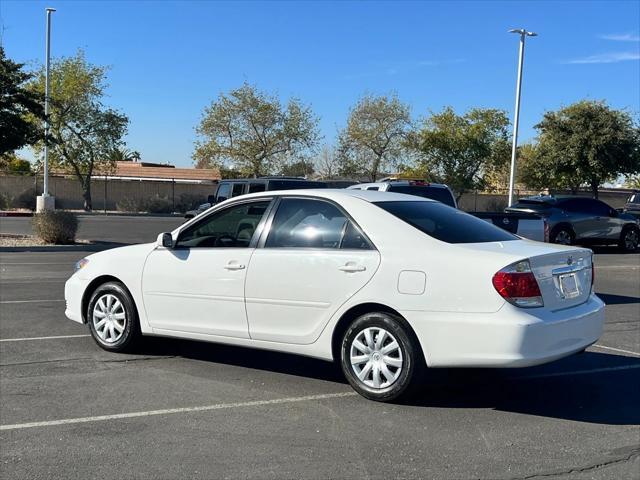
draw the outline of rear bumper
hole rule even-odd
[[[405,311],[401,312],[413,327],[421,343],[428,365],[432,367],[524,367],[547,363],[580,351],[597,341],[602,333],[604,321],[604,304],[596,295],[591,295],[588,301],[578,306],[555,312],[539,309],[523,309],[507,304],[498,312],[487,314],[425,312]]]

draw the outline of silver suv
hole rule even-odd
[[[575,244],[599,245],[608,244],[617,244],[622,250],[630,252],[637,250],[640,240],[640,220],[629,214],[617,211],[602,201],[584,197],[566,197],[539,196],[521,199],[511,207],[504,210],[508,212],[519,212],[534,213],[542,217],[546,220],[550,232],[549,237],[550,242],[568,245]]]
[[[390,178],[384,178],[378,182],[372,183],[362,183],[349,186],[348,189],[369,190],[374,190],[408,194],[418,196],[435,200],[457,209],[457,204],[454,196],[448,185],[433,183],[429,183],[422,180],[406,180]]]

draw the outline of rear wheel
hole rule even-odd
[[[137,313],[133,300],[123,285],[117,282],[108,282],[97,288],[92,296],[87,309],[86,316],[91,334],[95,342],[103,349],[114,352],[122,352],[131,350],[140,335]]]
[[[366,398],[377,401],[391,401],[409,393],[419,377],[424,366],[424,362],[419,346],[398,318],[388,313],[378,312],[363,315],[354,320],[344,335],[341,348],[341,366],[344,374],[351,385],[358,393]]]
[[[565,226],[555,227],[550,236],[550,242],[553,243],[565,245],[572,245],[575,240],[575,235],[573,231],[569,227]]]
[[[640,243],[640,231],[637,227],[631,226],[623,229],[619,242],[619,248],[626,252],[634,252],[637,250]]]

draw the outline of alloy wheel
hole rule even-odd
[[[565,245],[570,245],[571,243],[571,235],[568,231],[564,230],[560,230],[555,237],[555,241],[554,243]]]
[[[391,333],[381,327],[368,327],[359,332],[355,337],[350,346],[350,360],[351,366],[357,378],[369,388],[378,389],[384,389],[391,386],[401,374],[403,365],[403,357],[399,342]]]
[[[121,338],[125,330],[127,320],[124,306],[116,296],[110,293],[106,293],[98,298],[95,303],[92,315],[92,320],[95,331],[102,341],[106,343],[115,343]]]
[[[625,249],[630,251],[635,250],[638,246],[639,240],[638,235],[638,231],[633,229],[629,229],[625,235],[624,240]]]

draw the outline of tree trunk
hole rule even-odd
[[[84,178],[82,182],[83,195],[84,203],[84,210],[88,212],[92,210],[91,187],[91,176],[87,174]]]
[[[591,189],[593,194],[593,198],[598,199],[598,191],[599,183],[598,179],[594,178],[592,178],[591,181]]]

